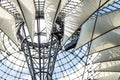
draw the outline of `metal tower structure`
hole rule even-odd
[[[38,43],[33,43],[28,41],[27,39],[28,37],[26,35],[24,28],[24,23],[22,23],[21,26],[23,29],[23,30],[25,37],[22,41],[23,41],[21,47],[21,51],[23,51],[27,62],[28,66],[31,76],[32,80],[39,80],[37,79],[44,80],[52,80],[52,76],[56,60],[57,56],[58,53],[61,47],[60,44],[60,39],[59,39],[61,36],[58,37],[57,35],[61,35],[61,32],[57,32],[59,31],[52,33],[51,37],[50,42],[45,43],[41,43],[40,40],[41,37],[39,36],[43,35],[47,35],[43,33],[38,31],[38,33],[36,33],[36,36],[38,36]],[[40,23],[37,21],[38,22],[37,25],[39,28]]]

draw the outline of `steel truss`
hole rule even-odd
[[[19,26],[21,26],[21,31],[22,29],[24,33],[24,37],[22,34],[21,38],[22,36],[22,42],[21,49],[24,53],[24,57],[25,56],[28,67],[31,77],[32,80],[52,80],[52,76],[54,69],[54,67],[56,60],[58,52],[60,49],[60,41],[57,39],[56,34],[57,33],[52,33],[51,37],[50,42],[49,42],[45,44],[43,43],[42,45],[40,42],[40,35],[42,34],[37,34],[37,35],[39,39],[38,38],[38,43],[33,43],[29,41],[28,42],[28,38],[30,37],[26,36],[26,31],[24,27],[26,25],[23,23]],[[37,26],[40,27],[38,22]],[[20,34],[19,35],[20,37]]]

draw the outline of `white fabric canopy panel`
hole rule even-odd
[[[28,29],[31,40],[33,41],[34,35],[35,21],[35,8],[33,0],[11,0],[15,6],[18,11],[21,15],[25,21]]]
[[[118,79],[120,74],[119,75],[115,74],[118,72],[120,72],[120,51],[119,53],[120,48],[119,46],[120,42],[119,44],[120,37],[119,32],[120,34],[120,28],[116,28],[118,29],[112,30],[112,31],[107,33],[102,36],[97,38],[94,40],[93,41],[91,47],[91,48],[93,51],[94,52],[90,51],[91,52],[89,53],[93,55],[88,55],[91,57],[91,56],[95,59],[93,60],[92,61],[92,65],[91,63],[92,67],[93,67],[97,65],[97,67],[91,70],[94,70],[94,75],[96,72],[100,72],[96,75],[94,76],[97,77],[98,78],[95,78],[93,79],[100,80],[107,80],[111,79],[116,80]],[[112,76],[112,75],[108,73],[116,73],[114,74],[117,76]],[[99,77],[96,76],[102,73],[103,74],[105,74],[100,77],[101,76],[97,76]],[[97,52],[98,52],[98,53],[97,54],[95,58],[94,55]],[[108,75],[107,76],[105,75],[107,71]],[[109,76],[111,75],[111,77],[107,77]],[[95,44],[94,42],[95,40]],[[93,54],[91,53],[95,53]],[[99,52],[98,51],[101,51]]]
[[[61,4],[60,9],[61,11],[65,5],[68,1],[69,0],[61,0]]]
[[[65,4],[65,2],[66,4],[68,0],[45,0],[45,12],[44,10],[45,16],[45,23],[47,34],[47,40],[49,40],[53,26],[55,25],[53,25],[54,23],[54,18],[56,20],[58,14],[61,9],[63,9],[63,8]]]
[[[99,53],[99,54],[95,59],[93,62],[94,63],[104,62],[109,61],[113,61],[120,60],[120,47],[116,47],[111,49],[110,49],[100,52]]]
[[[110,72],[104,72],[106,73],[101,73],[93,78],[95,79],[93,80],[119,80],[120,73],[116,73],[112,72],[114,73]]]
[[[82,25],[85,20],[90,17],[90,15],[94,14],[93,13],[106,2],[109,0],[101,0],[101,4],[99,7],[99,4],[100,0],[83,0],[80,4],[79,3],[77,7],[76,5],[76,8],[71,11],[67,16],[66,14],[65,21],[64,33],[63,40],[62,44],[66,44],[65,43],[69,38],[80,26],[81,25]],[[109,1],[111,2],[114,0]]]
[[[47,34],[47,40],[49,40],[51,33],[53,27],[54,21],[55,20],[57,15],[59,11],[59,9],[60,5],[59,7],[60,0],[45,0],[45,12],[44,10],[45,16],[45,23]]]
[[[106,32],[107,32],[119,26],[120,26],[120,21],[119,23],[120,17],[120,10],[116,11],[115,11],[111,13],[100,16],[99,15],[96,23],[95,28],[94,34],[93,31],[93,30],[95,22],[95,18],[90,18],[82,27],[80,35],[78,42],[76,46],[76,48],[78,48],[82,46],[91,40],[92,34],[93,34],[93,38],[92,39],[93,39],[105,33]]]
[[[15,21],[14,17],[2,8],[0,6],[0,28],[12,41],[16,44],[18,44],[16,33],[15,22]]]
[[[119,42],[120,38],[120,28],[114,30],[110,32],[109,32],[98,38],[92,41],[91,48],[90,49],[90,53],[88,54],[90,54],[100,51],[110,48],[120,45],[120,40]]]
[[[119,62],[120,58],[120,51],[119,53],[120,47],[115,47],[107,50],[105,50],[100,52],[99,55],[98,54],[93,62],[92,66],[94,67],[95,64],[96,66],[96,62],[98,64],[99,62],[99,64],[96,69],[94,69],[95,72],[99,72],[98,74],[96,73],[97,75],[96,74],[94,79],[99,80],[110,80],[108,79],[114,80],[118,80],[118,79],[120,75],[119,71],[120,73],[120,60]]]
[[[120,61],[111,61],[107,62],[101,63],[100,64],[95,70],[95,71],[100,72],[120,72]]]

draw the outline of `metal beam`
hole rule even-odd
[[[30,68],[31,76],[32,80],[36,80],[36,78],[35,74],[34,67],[32,59],[32,57],[29,45],[27,39],[26,32],[24,28],[24,25],[23,28],[24,35],[26,39],[25,42],[26,40],[26,47],[28,52],[24,53],[30,55],[28,56],[30,60]],[[24,45],[24,47],[25,47],[25,46]],[[28,65],[29,67],[29,64]]]

